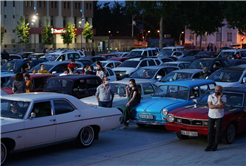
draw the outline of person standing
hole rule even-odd
[[[47,48],[43,47],[43,53],[46,53],[46,49]]]
[[[26,93],[30,93],[32,89],[33,85],[31,80],[30,77],[29,73],[26,73],[24,77],[25,78],[26,88]]]
[[[83,46],[82,51],[86,58],[86,51],[84,47]]]
[[[21,72],[17,72],[19,73],[16,73],[12,86],[12,91],[15,93],[25,93],[26,91],[26,84],[24,80],[23,75]]]
[[[210,44],[208,44],[207,49],[208,52],[210,49]]]
[[[128,128],[129,120],[132,115],[132,108],[136,106],[138,103],[137,97],[139,92],[138,92],[135,81],[134,79],[130,79],[129,82],[129,87],[127,85],[126,88],[126,97],[129,97],[129,99],[126,105],[123,113],[124,117],[124,126],[120,129],[124,129]],[[129,88],[130,87],[130,90]]]
[[[102,79],[104,79],[102,78],[106,75],[105,74],[103,70],[102,66],[97,64],[97,70],[96,75]]]
[[[215,89],[215,93],[209,95],[208,100],[209,111],[208,114],[209,117],[208,122],[208,145],[205,150],[206,151],[211,151],[209,150],[215,151],[217,150],[218,144],[220,140],[222,124],[224,113],[224,109],[226,101],[226,97],[224,96],[223,95],[223,90],[221,86],[216,86]],[[213,140],[214,130],[214,125],[216,124],[215,140]]]
[[[91,54],[93,58],[94,55],[95,57],[95,49],[93,49]]]
[[[217,48],[215,44],[214,51],[217,52]]]
[[[112,108],[112,104],[114,96],[114,92],[111,85],[108,83],[108,79],[109,78],[105,77],[103,79],[103,84],[99,85],[97,88],[96,94],[95,94],[98,101],[98,105],[102,107]]]
[[[42,63],[40,66],[40,70],[38,70],[38,73],[45,73],[50,74],[48,70],[44,69],[44,65]]]

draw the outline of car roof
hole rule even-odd
[[[237,50],[235,49],[227,49],[225,50],[220,51],[222,52],[235,52]]]
[[[246,70],[246,66],[233,66],[229,67],[225,67],[220,70],[236,70],[239,71],[237,70],[242,71]]]
[[[140,68],[149,69],[156,69],[169,68],[173,68],[174,67],[178,69],[178,67],[174,66],[144,66],[146,67],[142,67]]]
[[[23,62],[28,60],[26,59],[16,59],[12,60],[7,62]]]
[[[188,88],[200,85],[208,84],[212,83],[216,83],[215,82],[214,80],[204,79],[188,79],[186,80],[181,80],[168,82],[160,84],[161,85],[170,85],[183,86],[190,87]]]
[[[102,63],[110,63],[115,62],[119,62],[122,63],[119,61],[115,61],[117,60],[113,61],[108,61],[104,60],[106,61],[99,61]],[[95,63],[96,63],[96,62],[95,61]]]
[[[242,93],[246,93],[246,88],[242,88],[232,87],[223,87],[223,93],[226,92],[235,92]],[[214,88],[213,90],[209,90],[213,92],[214,92]]]
[[[48,77],[54,77],[52,76],[56,77],[56,75],[45,73],[35,73],[37,74],[27,73],[29,74],[31,78],[35,78]],[[11,76],[13,77],[16,75]],[[25,74],[24,72],[23,75]]]
[[[99,76],[93,75],[68,75],[64,76],[54,77],[57,79],[62,79],[60,78],[65,79],[75,80],[83,78],[94,78]]]
[[[128,85],[129,83],[129,79],[124,80],[123,78],[123,80],[115,81],[110,82],[111,85],[111,83],[114,84],[124,84]],[[150,83],[152,83],[152,81],[145,80],[141,80],[135,79],[136,80],[136,84]]]
[[[24,101],[29,101],[42,100],[46,100],[52,98],[66,98],[71,96],[69,95],[59,93],[45,92],[34,92],[32,93],[22,93],[9,95],[1,96],[1,99],[13,100],[17,101],[15,100]]]
[[[166,62],[163,64],[174,64],[187,63],[191,63],[187,61],[172,61],[170,62]]]

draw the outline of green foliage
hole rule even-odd
[[[67,23],[66,28],[64,30],[66,29],[66,32],[61,34],[63,40],[63,44],[67,44],[67,45],[71,44],[74,37],[76,37],[75,31],[78,29],[75,28],[75,24]]]
[[[17,31],[17,35],[19,39],[19,43],[21,43],[28,44],[29,42],[29,32],[30,28],[28,27],[29,25],[29,23],[25,24],[25,20],[22,16],[20,19],[20,21],[17,21],[17,25],[15,29]]]
[[[246,35],[246,3],[242,1],[229,1],[225,3],[226,10],[225,11],[225,17],[229,25],[231,25],[232,28],[238,28],[239,34],[244,35]]]
[[[42,28],[43,28],[42,33],[43,44],[45,45],[49,45],[53,44],[54,35],[53,35],[51,30],[52,26],[51,27],[48,19],[47,17],[46,19],[46,24],[45,28],[43,25]]]
[[[87,21],[84,27],[84,31],[83,29],[82,35],[83,35],[85,39],[92,39],[93,38],[93,34],[92,27],[94,26],[90,25],[89,24]]]
[[[3,42],[4,32],[4,27],[1,27],[1,44]]]

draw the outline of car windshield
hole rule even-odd
[[[70,93],[72,90],[73,85],[73,81],[71,80],[64,79],[60,78],[61,79],[50,79],[48,83],[46,85],[44,91],[49,92],[54,92],[63,93],[67,94],[65,93]],[[83,81],[85,80],[80,80]],[[82,81],[81,83],[83,83]]]
[[[116,95],[124,97],[126,97],[126,85],[125,84],[121,84],[111,83],[112,89],[114,90],[115,94]]]
[[[172,85],[162,85],[157,88],[155,94],[154,92],[154,97],[167,97],[179,99],[184,99],[185,101],[188,97],[188,89],[187,87]]]
[[[233,70],[218,70],[216,71],[209,76],[211,77],[207,78],[213,80],[216,82],[238,82],[241,77],[243,73],[243,71]]]
[[[142,52],[143,51],[132,51],[127,55],[130,56],[141,56]]]
[[[225,57],[226,57],[228,54],[230,58],[232,58],[235,52],[231,52],[225,51],[226,52],[223,51],[221,52],[220,53],[218,56],[222,55],[220,56]]]
[[[25,117],[26,111],[27,111],[30,104],[30,102],[16,101],[1,99],[1,117],[10,118],[19,119],[23,119],[24,115]]]
[[[43,64],[44,65],[44,69],[48,70],[48,71],[55,65],[47,64]],[[31,73],[33,69],[36,69],[37,72],[40,68],[40,66],[41,64],[39,64],[37,65],[28,71],[30,73]]]
[[[153,78],[157,70],[158,69],[147,69],[141,68],[139,69],[130,76],[130,78],[136,78],[149,79]]]
[[[5,86],[3,87],[12,88],[14,79],[14,77],[10,77]]]
[[[170,73],[166,75],[166,76],[162,78],[160,82],[167,82],[179,80],[190,79],[192,75],[192,73],[182,72],[170,72]]]
[[[228,105],[234,107],[242,107],[243,105],[243,103],[244,95],[240,93],[238,93],[232,92],[234,93],[227,92],[223,92],[223,96],[227,97],[226,98],[226,105]],[[198,99],[198,104],[201,104],[208,105],[207,103],[208,97],[209,95],[215,93],[213,92],[209,91],[205,93],[200,99],[199,101]]]
[[[157,55],[160,56],[171,56],[172,52],[173,51],[162,51]]]
[[[22,63],[23,62],[15,62],[17,61],[11,62],[11,61],[6,63],[1,67],[1,71],[16,71],[18,68]]]
[[[138,65],[140,61],[126,61],[124,62],[120,65],[117,67],[125,67],[134,68],[138,66],[136,65]]]
[[[213,63],[213,61],[211,60],[196,60],[187,68],[192,69],[204,69],[202,68],[207,67],[209,69],[210,69]]]
[[[52,54],[54,53],[50,54],[52,53],[47,53],[45,56],[45,58],[49,61],[55,61],[60,54]]]

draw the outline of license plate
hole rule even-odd
[[[139,117],[142,119],[153,119],[153,115],[145,115],[139,114]]]
[[[192,136],[198,136],[198,132],[188,131],[181,130],[181,134],[183,135]]]

